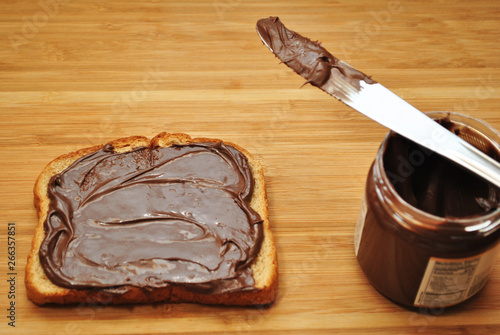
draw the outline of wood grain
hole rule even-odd
[[[499,96],[500,54],[500,3],[495,1],[412,1],[408,0],[268,1],[232,0],[134,2],[130,1],[7,0],[0,7],[0,207],[0,284],[1,318],[0,333],[45,334],[217,334],[273,333],[282,334],[343,333],[366,334],[500,334],[500,259],[486,288],[477,297],[457,307],[436,311],[411,311],[389,302],[371,287],[355,261],[352,238],[367,171],[386,130],[311,86],[300,88],[304,81],[270,54],[255,33],[255,22],[261,18],[276,14],[291,29],[321,42],[330,52],[369,74],[423,111],[450,110],[481,118],[500,130]],[[263,163],[267,180],[271,223],[276,238],[280,270],[279,300],[269,308],[229,308],[182,304],[178,305],[37,307],[27,300],[23,283],[25,263],[36,221],[32,192],[35,179],[49,161],[65,152],[131,135],[153,136],[162,131],[183,132],[195,136],[222,138],[247,148]],[[16,223],[16,330],[8,326],[7,228],[10,221]]]

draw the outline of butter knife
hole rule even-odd
[[[257,21],[257,32],[265,45],[284,63],[306,79],[308,83],[319,88],[361,113],[382,125],[414,142],[439,154],[451,160],[485,179],[500,188],[500,163],[496,161],[442,126],[385,87],[368,76],[335,57],[319,44],[286,28],[276,16]]]

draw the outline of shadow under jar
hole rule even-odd
[[[500,231],[500,190],[482,179],[445,158],[394,133],[390,132],[383,142],[369,171],[355,235],[355,250],[359,264],[373,286],[389,299],[406,306],[438,308],[459,304],[476,294],[485,284],[493,266],[499,249]],[[482,121],[460,114],[445,112],[433,112],[428,114],[431,118],[496,160],[500,161],[500,134]]]

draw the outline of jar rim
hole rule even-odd
[[[461,217],[444,217],[432,214],[418,208],[412,205],[408,202],[399,194],[391,181],[385,171],[383,159],[390,137],[395,132],[389,131],[386,135],[377,153],[376,165],[374,163],[374,170],[383,180],[383,191],[389,193],[393,199],[384,202],[392,211],[400,214],[396,217],[398,222],[403,225],[410,225],[420,229],[448,231],[452,233],[479,233],[488,234],[496,230],[495,228],[500,228],[500,207],[487,213]],[[490,125],[484,121],[461,113],[440,111],[425,112],[425,114],[434,119],[446,117],[450,117],[451,121],[462,123],[477,130],[489,140],[500,151],[500,133]],[[404,206],[405,214],[401,214],[399,210],[397,210],[400,206]],[[478,126],[483,129],[477,129]],[[484,134],[485,131],[490,134]]]

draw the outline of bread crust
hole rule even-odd
[[[217,139],[205,138],[191,138],[188,134],[163,132],[151,139],[140,136],[135,136],[119,139],[109,142],[117,152],[126,152],[144,146],[158,146],[167,147],[176,144],[186,144],[204,142],[220,142],[234,147],[246,156],[255,181],[254,191],[250,205],[263,218],[263,225],[264,237],[260,251],[251,266],[255,284],[255,290],[233,292],[218,294],[210,294],[196,293],[188,290],[181,285],[170,285],[160,288],[143,289],[136,287],[131,287],[123,293],[99,289],[72,289],[59,286],[53,283],[46,275],[41,265],[39,257],[39,249],[45,237],[44,225],[50,202],[48,195],[48,185],[51,177],[63,171],[79,158],[101,149],[104,145],[93,146],[60,156],[52,161],[46,166],[37,179],[34,188],[34,203],[38,216],[38,223],[35,229],[34,236],[25,271],[25,282],[28,298],[37,305],[52,304],[127,304],[165,302],[188,302],[206,304],[214,304],[244,306],[249,305],[263,305],[272,303],[277,296],[278,280],[278,274],[277,255],[268,217],[267,196],[264,175],[260,163],[245,149],[235,144]]]

